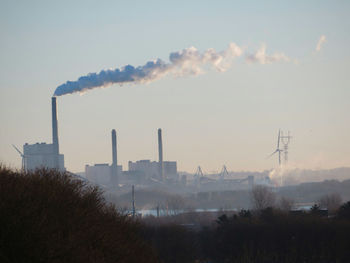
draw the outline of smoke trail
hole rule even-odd
[[[208,65],[219,71],[224,71],[228,69],[232,61],[236,57],[241,56],[243,52],[241,48],[234,43],[230,43],[228,49],[217,53],[214,49],[209,49],[201,53],[196,48],[192,47],[176,52],[171,53],[169,57],[169,64],[159,59],[147,62],[144,66],[135,67],[128,65],[120,69],[108,70],[103,70],[98,73],[89,73],[88,75],[80,77],[77,81],[69,81],[57,87],[54,93],[54,96],[59,96],[79,92],[84,92],[90,89],[105,87],[113,84],[134,83],[146,83],[154,81],[168,74],[172,74],[176,76],[193,75],[197,75],[203,72],[203,67]]]
[[[318,52],[321,50],[322,46],[326,41],[326,37],[325,35],[321,35],[321,36],[316,46],[316,47],[315,51]]]
[[[284,61],[284,62],[288,62],[290,61],[289,57],[284,54],[285,53],[277,52],[271,55],[267,55],[266,52],[266,46],[265,44],[261,44],[263,45],[257,51],[255,54],[251,54],[246,56],[246,61],[250,63],[271,64],[269,63]]]

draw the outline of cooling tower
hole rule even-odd
[[[159,167],[160,179],[163,180],[164,178],[163,160],[163,153],[162,136],[162,132],[160,128],[158,130],[158,145],[159,161]]]

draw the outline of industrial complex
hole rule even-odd
[[[29,144],[27,143],[23,145],[23,154],[16,148],[17,151],[21,154],[22,160],[22,169],[27,170],[31,170],[43,167],[53,169],[57,169],[61,171],[65,171],[64,162],[64,155],[59,153],[58,129],[57,112],[56,97],[52,97],[52,144],[42,143]]]
[[[199,166],[195,174],[179,174],[176,161],[165,161],[163,158],[163,148],[162,131],[159,127],[157,131],[158,143],[158,161],[146,160],[128,161],[128,170],[123,170],[122,166],[118,164],[117,137],[117,132],[113,129],[111,132],[112,164],[104,163],[85,166],[85,172],[81,175],[90,182],[101,186],[107,189],[118,189],[132,185],[138,185],[141,187],[153,186],[166,187],[177,186],[183,190],[187,189],[192,191],[201,190],[228,190],[244,188],[251,188],[254,184],[254,174],[242,174],[243,178],[232,177],[224,165],[222,172],[218,174],[204,174]],[[66,171],[64,163],[64,155],[59,152],[58,122],[57,117],[57,106],[56,97],[52,97],[52,143],[39,143],[31,144],[25,143],[23,146],[23,153],[14,146],[21,155],[22,159],[22,169],[27,170],[33,170],[39,168],[43,168],[56,169],[60,171]]]

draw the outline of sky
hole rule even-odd
[[[60,150],[65,156],[65,167],[72,172],[83,171],[86,164],[111,163],[111,129],[117,129],[118,160],[126,170],[128,161],[144,159],[157,160],[157,128],[163,128],[164,160],[178,161],[178,170],[194,172],[199,164],[205,172],[220,171],[224,163],[228,170],[265,170],[277,167],[277,157],[266,158],[276,147],[278,129],[291,132],[292,138],[289,147],[289,165],[297,168],[324,169],[350,165],[350,81],[349,77],[350,61],[350,1],[44,1],[0,1],[0,161],[6,165],[19,168],[22,160],[11,144],[16,144],[21,150],[24,143],[51,142],[51,98],[58,86],[91,73],[109,69],[121,69],[126,65],[141,66],[158,58],[169,64],[169,54],[194,46],[200,54],[213,47],[218,53],[234,43],[244,51],[222,72],[206,64],[201,74],[167,74],[149,83],[138,82],[92,89],[83,93],[66,94],[57,98],[58,111]],[[282,54],[286,57],[265,64],[258,52],[264,44],[266,48],[263,58],[276,58],[273,54]]]

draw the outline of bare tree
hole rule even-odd
[[[260,185],[256,185],[252,190],[251,194],[251,198],[252,204],[254,209],[259,210],[265,209],[265,208],[269,207],[273,207],[275,204],[276,196],[274,192],[272,192],[271,188],[264,186]]]
[[[280,209],[287,212],[291,210],[292,209],[295,202],[293,199],[285,197],[281,197],[279,201],[279,204],[278,205]]]
[[[186,207],[186,203],[183,197],[182,197],[178,195],[174,195],[174,196],[169,197],[161,208],[162,209],[164,214],[169,215],[176,215],[184,211]]]
[[[332,213],[336,212],[341,205],[342,204],[342,200],[341,196],[337,193],[333,193],[333,194],[326,195],[320,198],[318,202],[319,206],[322,208],[327,208],[327,210],[331,213]]]

